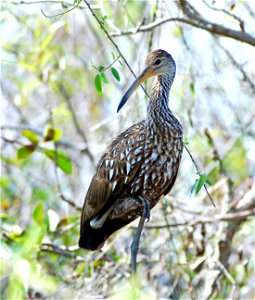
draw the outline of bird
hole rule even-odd
[[[146,80],[151,77],[155,77],[151,90],[147,107],[147,114],[145,119],[135,124],[117,136],[107,148],[101,157],[97,165],[96,170],[88,189],[84,202],[81,216],[80,229],[79,247],[92,251],[101,249],[110,235],[142,215],[145,209],[150,211],[157,203],[161,197],[168,194],[175,183],[183,151],[183,127],[169,108],[169,95],[176,73],[176,63],[170,54],[164,50],[158,49],[150,53],[144,62],[146,66],[140,75],[136,78],[119,103],[117,113],[121,109],[138,87]],[[149,218],[149,212],[145,215]]]

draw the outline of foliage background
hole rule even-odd
[[[118,47],[114,46],[92,15],[85,1],[3,1],[1,20],[2,39],[1,114],[1,292],[4,299],[129,299],[153,299],[157,298],[184,299],[254,299],[254,180],[254,162],[252,152],[254,141],[254,2],[247,1],[90,1],[91,7]],[[112,236],[100,252],[88,252],[78,249],[80,209],[97,161],[104,150],[114,137],[129,126],[145,117],[147,98],[141,88],[120,114],[115,114],[119,99],[134,79],[123,59],[125,58],[137,75],[143,68],[146,55],[157,47],[170,51],[177,63],[177,75],[170,95],[170,107],[184,126],[186,144],[198,166],[199,171],[210,184],[208,190],[216,205],[215,209],[204,189],[191,192],[200,177],[187,151],[184,154],[177,181],[170,195],[164,197],[152,212],[151,221],[144,227],[138,258],[138,274],[136,280],[130,281],[130,246],[136,222]],[[201,22],[199,18],[239,32],[241,38],[223,36],[216,32],[209,32],[208,24]],[[186,24],[182,19],[201,23],[200,29],[193,24]],[[165,18],[180,18],[150,26]],[[150,80],[144,87],[149,91],[151,84]],[[119,57],[118,48],[124,56]]]

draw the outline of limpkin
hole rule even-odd
[[[176,72],[176,65],[171,55],[163,50],[159,49],[152,52],[146,59],[146,68],[136,79],[121,100],[117,112],[121,109],[134,91],[143,81],[153,76],[157,76],[152,87],[148,104],[146,119],[132,126],[118,136],[106,150],[99,161],[85,198],[81,219],[79,247],[90,250],[96,250],[101,248],[106,240],[111,234],[140,216],[144,209],[144,199],[150,205],[149,209],[153,208],[162,196],[169,193],[175,182],[183,150],[182,133],[182,126],[173,114],[168,105],[169,94]]]

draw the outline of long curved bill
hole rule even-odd
[[[155,75],[154,69],[153,71],[150,67],[148,67],[143,70],[143,71],[135,80],[128,90],[122,98],[118,106],[117,111],[118,113],[120,110],[124,105],[133,93],[139,86],[140,85],[147,79]]]

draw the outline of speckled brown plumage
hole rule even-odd
[[[148,200],[152,209],[162,196],[169,193],[174,184],[181,159],[183,149],[182,136],[182,126],[172,113],[168,106],[169,92],[174,79],[176,67],[173,58],[165,50],[155,50],[146,59],[146,68],[133,84],[121,100],[118,110],[122,107],[139,84],[149,77],[157,76],[153,85],[147,110],[147,118],[131,127],[117,137],[106,150],[99,161],[96,172],[93,177],[85,199],[81,219],[81,233],[79,243],[79,247],[91,250],[99,249],[107,238],[114,232],[132,221],[141,215],[143,207],[140,196]]]

